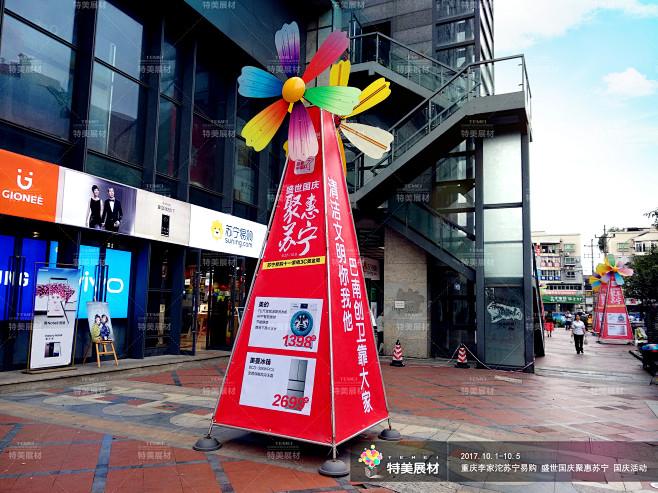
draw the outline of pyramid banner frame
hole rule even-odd
[[[335,447],[389,418],[388,408],[366,291],[352,214],[334,122],[333,115],[315,106],[307,108],[317,133],[320,149],[318,155],[303,162],[287,161],[268,229],[268,233],[250,291],[208,434],[218,425],[330,446]]]
[[[605,301],[605,305],[601,320],[601,328],[599,340],[620,340],[633,341],[634,339],[626,306],[621,286],[617,284],[613,276],[609,282]]]

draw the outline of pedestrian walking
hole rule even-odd
[[[384,346],[383,342],[384,336],[384,314],[382,310],[376,320],[376,327],[378,354],[382,355],[384,351]]]
[[[585,327],[584,323],[580,320],[580,316],[576,315],[575,321],[573,323],[571,329],[572,333],[572,337],[574,341],[577,354],[583,354],[583,342],[585,335]]]
[[[570,330],[572,326],[573,320],[573,315],[567,310],[565,314],[565,330]]]
[[[548,311],[545,320],[545,329],[548,337],[552,337],[552,334],[554,330],[554,321],[552,311]]]

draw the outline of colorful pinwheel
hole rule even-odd
[[[589,283],[593,290],[593,291],[597,292],[600,288],[602,284],[601,277],[601,275],[597,273],[593,273],[591,277],[589,279]]]
[[[540,281],[539,283],[539,287],[540,295],[545,295],[546,293],[546,288],[547,286],[545,282],[544,281]]]
[[[349,114],[337,113],[336,121],[337,127],[352,144],[365,154],[374,159],[379,159],[390,149],[390,145],[394,138],[392,134],[379,128],[368,125],[353,123],[346,124],[346,119],[356,115],[378,104],[390,95],[390,83],[381,77],[362,90],[358,103]],[[332,67],[330,74],[330,86],[341,87],[347,86],[349,78],[351,65],[349,61],[341,61]],[[339,144],[344,164],[345,162],[344,150],[340,135],[337,130]]]
[[[248,66],[244,67],[238,80],[239,84],[238,92],[243,96],[261,98],[279,96],[283,98],[266,108],[249,121],[242,130],[242,136],[246,139],[246,143],[257,151],[264,149],[271,140],[282,123],[287,112],[291,111],[288,136],[290,158],[295,161],[304,161],[310,157],[317,155],[318,147],[316,132],[302,99],[335,114],[348,114],[359,101],[360,90],[350,87],[316,87],[306,88],[306,84],[313,80],[326,69],[345,51],[349,44],[347,36],[341,31],[333,31],[312,58],[302,77],[298,77],[300,37],[297,23],[284,24],[275,36],[275,45],[285,73],[288,78],[285,83],[273,75],[259,68]]]
[[[606,284],[610,282],[610,279],[614,278],[616,282],[620,286],[624,284],[623,276],[633,276],[633,270],[629,268],[624,267],[625,263],[620,259],[616,259],[613,254],[610,254],[605,257],[604,261],[605,263],[599,272],[597,267],[597,272],[601,274],[601,281]]]

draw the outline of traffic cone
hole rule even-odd
[[[467,362],[466,349],[464,345],[460,344],[458,355],[458,360],[455,366],[455,367],[460,368],[470,368]]]
[[[393,359],[390,364],[392,366],[400,367],[404,367],[405,366],[402,359],[402,351],[399,339],[396,342],[396,343],[393,355]]]

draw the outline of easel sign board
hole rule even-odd
[[[51,369],[70,366],[73,362],[73,356],[79,296],[79,284],[81,276],[81,269],[75,268],[38,267],[36,275],[33,321],[30,339],[28,366],[28,371]]]
[[[354,227],[332,115],[317,108],[308,108],[314,127],[319,130],[319,154],[303,163],[288,162],[262,258],[244,315],[213,420],[214,424],[329,445],[339,444],[388,417],[385,396]]]

